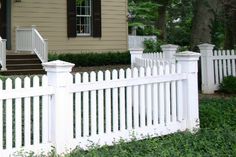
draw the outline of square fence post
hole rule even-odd
[[[180,64],[181,69],[181,73],[186,73],[187,75],[187,80],[183,82],[184,98],[184,106],[183,104],[184,110],[184,119],[186,119],[186,125],[187,129],[193,132],[197,129],[199,128],[199,110],[198,91],[198,74],[197,76],[198,70],[198,62],[200,55],[199,53],[189,52],[191,51],[186,51],[184,52],[178,53],[175,55],[176,57],[177,64]]]
[[[134,67],[135,65],[135,58],[142,58],[143,50],[142,48],[138,48],[134,49],[130,49],[131,61],[131,67]]]
[[[49,62],[41,64],[44,66],[44,67],[47,73],[48,79],[48,85],[53,87],[55,92],[52,96],[51,110],[50,117],[50,126],[49,126],[51,130],[50,135],[51,133],[52,142],[56,148],[56,152],[59,154],[66,152],[70,147],[70,141],[72,141],[73,137],[73,109],[72,100],[70,100],[68,89],[68,84],[69,86],[72,82],[71,75],[70,73],[74,64],[58,60],[56,61]]]
[[[177,45],[169,44],[165,44],[167,45],[162,45],[161,48],[163,52],[163,59],[171,61],[175,61],[175,56],[174,56],[177,52],[178,46]]]
[[[206,94],[213,94],[215,89],[214,86],[214,75],[213,58],[212,60],[213,55],[213,51],[214,45],[208,44],[202,44],[198,46],[200,50],[201,56],[201,66],[202,84],[202,92]]]

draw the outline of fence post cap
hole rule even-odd
[[[159,46],[163,49],[171,49],[169,48],[173,49],[176,49],[180,46],[172,44],[171,44],[167,44]]]
[[[64,72],[70,72],[72,70],[72,66],[73,68],[75,64],[74,64],[67,62],[59,60],[56,60],[54,61],[43,63],[42,64],[47,72],[49,71],[53,72],[51,71],[61,72],[59,71]]]
[[[190,51],[182,51],[184,52],[177,53],[175,54],[176,60],[199,60],[199,58],[201,55],[202,54]]]
[[[129,51],[143,51],[145,49],[141,48],[130,48]]]
[[[207,49],[212,50],[215,46],[215,45],[207,43],[203,43],[205,44],[200,44],[198,45],[199,49]]]
[[[142,54],[144,50],[143,48],[131,48],[130,50],[129,48],[130,54]]]

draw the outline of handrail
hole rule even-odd
[[[43,63],[48,61],[48,43],[46,39],[43,39],[43,38],[38,31],[35,26],[31,26],[33,27],[17,27],[16,30],[16,52],[21,51],[29,51],[36,54]]]
[[[6,39],[2,39],[0,36],[0,61],[1,67],[2,65],[1,71],[3,71],[7,70],[6,67]]]

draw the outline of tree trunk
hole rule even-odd
[[[158,9],[157,13],[158,15],[158,17],[156,21],[155,26],[160,32],[159,39],[165,41],[166,39],[166,17],[167,7],[169,3],[172,0],[157,0],[157,3],[161,5]]]
[[[215,13],[217,10],[218,4],[218,0],[196,0],[196,1],[194,4],[194,9],[195,9],[192,27],[191,38],[191,48],[192,50],[196,50],[196,46],[201,43],[211,43],[211,26],[213,21],[215,17]]]
[[[227,0],[229,1],[225,1],[224,5],[223,3],[224,8],[225,18],[225,35],[224,48],[227,49],[234,49],[236,45],[236,2],[232,0]]]

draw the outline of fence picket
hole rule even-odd
[[[230,58],[226,60],[227,64],[227,76],[233,75],[232,74],[232,68],[231,63],[231,59]],[[230,56],[230,50],[227,50],[226,53],[227,57]]]
[[[141,94],[140,96],[139,93],[139,88],[136,84],[136,86],[133,86],[133,99],[132,97],[133,101],[133,125],[134,129],[137,129],[139,126],[139,98],[138,100],[139,96],[141,97]],[[138,69],[136,68],[133,69],[133,75],[132,73],[133,78],[138,78]]]
[[[103,90],[99,90],[98,93],[98,124],[99,134],[105,133],[104,132],[104,92]],[[98,80],[99,82],[103,81],[103,73],[104,72],[100,71],[98,73]]]
[[[105,102],[106,112],[105,110],[106,125],[105,127],[106,133],[110,133],[111,131],[111,89],[105,89]],[[111,75],[110,71],[106,70],[105,73],[105,81],[110,81],[111,79]]]
[[[113,88],[112,91],[112,102],[113,106],[112,106],[113,122],[113,132],[117,132],[118,130],[118,88]],[[118,78],[118,74],[117,70],[113,70],[112,73],[112,80],[117,80]]]
[[[145,94],[146,99],[146,103],[147,109],[146,108],[147,112],[146,112],[147,114],[147,126],[151,126],[152,125],[153,117],[152,102],[153,104],[152,99],[152,86],[151,84],[147,84],[146,87],[146,96]],[[146,69],[146,75],[147,77],[151,77],[151,69],[152,68],[148,67]]]
[[[235,76],[236,76],[236,58],[232,59],[232,75]],[[231,55],[234,56],[232,55],[236,56],[235,50],[231,50]]]
[[[75,93],[75,117],[76,133],[76,137],[77,139],[81,137],[82,133],[82,127],[81,122],[82,118],[80,117],[82,117],[81,102],[82,101],[81,96],[81,92],[77,92],[79,93]],[[75,78],[75,84],[79,85],[81,82],[81,75],[80,73],[76,73]]]
[[[23,130],[21,128],[22,124],[21,126],[22,117],[21,112],[22,114],[21,108],[22,110],[21,102],[21,98],[17,98],[15,101],[15,147],[17,148],[21,147],[22,144],[22,140],[21,135],[22,135],[21,131]],[[21,89],[21,83],[22,83],[20,78],[16,78],[15,83],[15,89]]]
[[[154,126],[157,126],[158,124],[158,98],[159,100],[158,95],[159,95],[158,92],[158,85],[159,84],[155,83],[153,85],[152,94],[153,92],[152,96],[153,104],[152,102],[153,116],[153,122]],[[155,64],[153,68],[152,69],[152,75],[155,76],[153,77],[158,76],[157,69],[157,64],[155,61]]]
[[[166,82],[165,85],[165,122],[168,124],[170,121],[170,82]],[[169,75],[170,73],[170,65],[168,64],[166,64],[165,69],[165,75]]]
[[[51,138],[49,132],[49,125],[50,127],[49,120],[49,114],[51,110],[51,106],[49,104],[49,97],[48,95],[44,95],[43,97],[42,95],[42,143],[44,143],[44,144],[48,142],[48,141],[52,139]],[[42,85],[43,87],[47,87],[48,83],[48,80],[46,75],[45,74],[42,78]]]
[[[40,134],[40,117],[39,119],[40,115],[40,111],[39,96],[35,96],[37,97],[33,97],[33,105],[32,103],[33,109],[33,144],[39,144],[40,142],[40,138],[39,140]],[[39,87],[39,77],[37,76],[36,75],[33,79],[33,87],[35,88]]]
[[[176,107],[176,99],[177,101],[176,94],[177,96],[176,89],[176,81],[171,81],[171,112],[172,122],[175,122],[176,120],[176,112],[177,114]],[[171,64],[171,74],[175,74],[176,72],[176,66],[175,64]]]
[[[31,119],[30,115],[31,115],[30,97],[26,97],[25,99],[24,97],[24,112],[25,110],[24,115],[24,146],[27,146],[31,144]],[[24,80],[24,87],[26,90],[30,88],[30,78],[28,77],[27,76]]]
[[[120,111],[119,115],[120,119],[120,130],[123,131],[125,130],[125,119],[126,115],[125,112],[126,114],[125,109],[125,89],[124,87],[120,87],[119,101],[120,103]],[[119,79],[125,79],[125,73],[123,69],[120,69],[119,72]]]
[[[224,58],[223,63],[223,77],[227,76],[227,66],[226,68],[227,64],[226,66],[226,60]],[[226,57],[224,56],[226,56],[226,51],[224,49],[222,52],[222,56]]]
[[[177,82],[177,119],[178,121],[182,121],[183,117],[183,84],[182,80],[178,81]],[[181,71],[181,67],[179,63],[177,63],[177,73],[179,73],[180,75]]]
[[[97,102],[96,95],[96,91],[91,91],[91,106],[90,104],[91,110],[91,135],[95,135],[97,131]],[[93,83],[96,81],[96,74],[95,72],[91,72],[90,75],[90,82]]]
[[[132,87],[128,86],[127,88],[126,86],[126,101],[127,115],[127,119],[126,117],[127,123],[127,129],[130,130],[132,129]],[[129,79],[131,78],[132,73],[130,68],[129,67],[126,71],[126,78]]]
[[[164,110],[165,106],[164,97],[165,97],[164,92],[165,94],[164,87],[164,83],[160,83],[159,86],[159,92],[158,90],[159,96],[159,115],[158,113],[159,117],[159,121],[161,125],[164,125],[164,115],[165,117],[164,113],[165,109]],[[163,65],[160,65],[159,68],[159,74],[160,76],[164,75],[163,69]]]
[[[89,95],[88,91],[84,91],[86,92],[83,92],[83,130],[84,128],[83,133],[83,135],[87,137],[88,135],[89,137],[89,97],[88,93]],[[83,83],[88,83],[88,77],[89,79],[88,73],[83,73]]]
[[[139,109],[140,115],[140,126],[143,127],[146,125],[146,121],[145,119],[147,114],[146,111],[145,92],[145,85],[140,85],[139,89],[140,91],[140,96],[139,96],[140,98],[139,102],[140,106],[139,105],[140,111]],[[139,71],[140,71],[139,77],[144,77],[145,75],[145,71],[143,67],[141,67]]]
[[[215,60],[213,61],[215,73],[214,79],[215,77],[215,84],[219,84],[219,65],[218,67],[219,63],[218,60]]]
[[[6,114],[7,112],[6,117],[6,147],[7,149],[11,149],[13,146],[12,128],[13,128],[13,104],[12,99],[7,99],[6,102]],[[12,81],[11,79],[7,79],[6,82],[6,90],[12,90]]]
[[[219,60],[219,78],[221,83],[223,79],[223,66],[222,68],[223,64],[223,60]],[[218,51],[218,55],[221,56],[222,56],[222,51]]]

